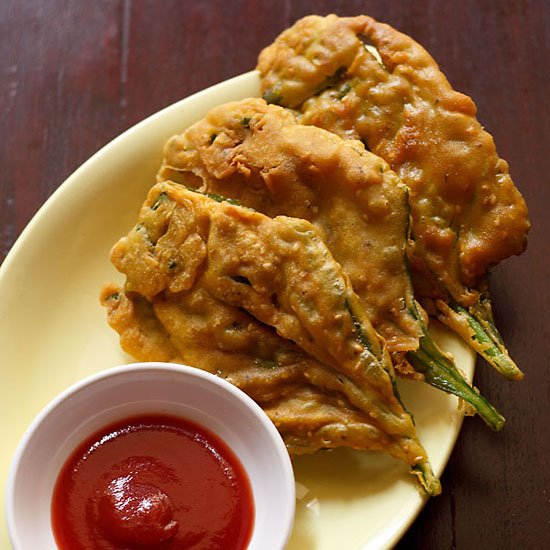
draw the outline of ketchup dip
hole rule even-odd
[[[62,550],[76,550],[92,548],[99,550],[144,549],[207,549],[240,550],[246,548],[251,536],[254,520],[254,505],[251,486],[247,475],[234,453],[215,435],[190,421],[171,416],[150,415],[130,418],[105,427],[88,438],[77,448],[62,467],[54,488],[51,510],[52,527],[57,545]]]

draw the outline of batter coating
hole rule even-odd
[[[229,197],[270,216],[286,215],[309,220],[317,227],[331,253],[347,274],[374,327],[385,340],[399,375],[424,380],[439,389],[456,395],[470,403],[490,427],[499,430],[505,420],[483,397],[466,382],[453,363],[431,340],[427,332],[425,314],[415,301],[407,269],[406,251],[409,216],[407,189],[382,159],[366,151],[360,142],[343,140],[335,135],[315,127],[300,125],[289,111],[266,103],[260,99],[249,99],[215,107],[206,117],[166,143],[164,161],[158,175],[158,181],[171,179],[202,191]]]
[[[237,199],[243,204],[271,216],[282,214],[311,221],[321,233],[332,254],[351,278],[354,289],[364,302],[371,322],[385,339],[391,352],[403,352],[416,349],[422,331],[419,320],[410,312],[414,307],[413,290],[404,259],[409,218],[406,189],[383,160],[369,153],[360,142],[345,141],[323,130],[298,124],[294,116],[285,109],[267,105],[262,99],[248,99],[215,108],[202,120],[191,127],[182,135],[173,137],[165,146],[165,158],[157,180],[175,180],[203,191]]]
[[[295,344],[278,336],[274,330],[251,317],[240,309],[223,303],[202,289],[181,292],[175,297],[164,292],[150,301],[135,293],[126,291],[114,284],[107,284],[101,292],[101,301],[108,311],[108,322],[119,334],[122,348],[139,361],[164,361],[192,365],[222,377],[244,391],[260,404],[281,433],[290,454],[297,455],[313,453],[321,449],[345,447],[361,450],[377,450],[400,456],[402,451],[390,448],[395,444],[376,427],[365,412],[350,403],[360,390],[348,379],[336,373],[301,351]]]
[[[136,293],[150,301],[163,293],[164,300],[179,304],[179,294],[195,289],[202,289],[221,302],[242,309],[260,321],[275,328],[280,336],[293,341],[323,364],[348,380],[356,389],[353,404],[368,414],[371,422],[390,442],[385,449],[422,472],[422,479],[430,493],[439,492],[439,485],[430,470],[425,453],[417,439],[411,417],[403,408],[394,392],[393,369],[388,355],[360,305],[347,277],[332,257],[312,225],[303,220],[284,217],[272,219],[251,210],[211,199],[175,184],[164,183],[153,187],[141,211],[138,225],[112,249],[112,262],[127,276],[126,293]],[[185,316],[185,322],[192,323],[192,318]]]
[[[475,307],[485,289],[487,269],[508,256],[524,252],[529,224],[525,202],[509,177],[507,162],[498,157],[493,140],[476,119],[476,107],[471,99],[453,89],[428,52],[409,37],[367,16],[346,18],[307,16],[284,32],[260,54],[258,65],[261,74],[264,97],[282,105],[299,109],[302,123],[323,127],[347,139],[361,139],[372,152],[385,159],[410,189],[413,243],[408,252],[414,276],[415,294],[426,307],[438,306],[441,318],[471,341],[472,331],[467,321],[456,316],[452,323],[446,303],[453,301],[464,308]],[[486,306],[475,311],[488,334],[495,330],[492,323]],[[520,378],[521,374],[515,365],[495,365],[511,378]]]

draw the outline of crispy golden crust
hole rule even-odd
[[[117,285],[107,284],[102,291],[101,302],[107,308],[109,324],[120,334],[122,348],[140,361],[165,361],[188,364],[216,374],[232,383],[247,393],[260,404],[279,430],[291,454],[313,453],[322,448],[348,447],[360,450],[390,450],[394,442],[370,422],[368,415],[351,404],[335,375],[270,329],[236,308],[223,304],[203,291],[186,293],[168,300],[161,296],[151,303],[135,293],[127,293]]]
[[[117,285],[110,283],[104,286],[100,295],[100,302],[107,310],[109,324],[120,336],[120,342],[122,349],[139,361],[157,361],[182,363],[181,356],[171,341],[170,336],[156,317],[151,304],[144,298],[134,293],[127,294]]]
[[[284,32],[260,55],[258,66],[261,73],[264,96],[277,99],[282,106],[300,107],[301,122],[323,127],[344,137],[363,140],[371,151],[384,158],[410,188],[414,243],[410,256],[417,275],[416,291],[428,297],[439,298],[449,295],[464,305],[471,305],[479,298],[475,288],[485,276],[488,267],[511,255],[521,253],[525,248],[529,226],[526,205],[509,176],[507,163],[498,157],[493,140],[477,121],[475,105],[470,98],[454,90],[429,54],[411,38],[367,16],[341,18],[331,15],[324,18],[316,16],[306,17]],[[329,74],[336,66],[341,70]]]
[[[339,447],[347,447],[359,450],[369,449],[385,451],[391,454],[399,454],[399,450],[391,450],[395,443],[381,432],[366,419],[364,415],[339,396],[320,392],[312,386],[299,386],[271,403],[264,405],[264,409],[281,434],[291,454],[296,455],[309,454],[322,449],[331,449]]]
[[[366,151],[360,142],[345,141],[330,133],[316,128],[297,124],[294,115],[281,108],[268,105],[261,99],[249,99],[215,108],[203,120],[166,143],[164,162],[158,176],[159,181],[173,179],[204,191],[238,199],[244,204],[271,216],[282,214],[309,220],[320,230],[329,249],[351,279],[354,289],[364,302],[370,319],[379,333],[386,339],[390,352],[403,352],[417,348],[421,327],[410,311],[413,300],[411,283],[406,269],[405,256],[408,215],[406,190],[384,161]]]
[[[337,18],[334,14],[324,18],[312,16],[301,19],[291,28],[284,31],[278,38],[275,44],[263,50],[258,61],[258,68],[262,75],[262,91],[268,101],[291,107],[297,107],[306,99],[328,84],[341,68],[350,66],[355,57],[357,49],[355,34],[349,32],[347,21]]]
[[[391,362],[360,306],[347,277],[331,256],[313,226],[304,220],[282,217],[272,219],[248,209],[213,200],[176,184],[162,183],[153,188],[141,210],[138,225],[112,249],[112,261],[127,277],[125,297],[138,294],[152,304],[154,314],[185,362],[190,357],[195,367],[219,370],[261,402],[273,404],[279,384],[296,388],[311,385],[331,394],[338,393],[363,415],[368,415],[368,426],[361,431],[362,448],[382,448],[412,465],[425,464],[426,456],[416,437],[411,419],[394,394]],[[318,360],[310,358],[257,322],[249,325],[249,315],[275,328],[282,337],[295,342]],[[262,361],[275,366],[271,383],[267,383]],[[260,342],[250,349],[250,335],[260,335]],[[238,321],[242,324],[237,332],[251,332],[246,336],[230,334],[238,328]],[[203,354],[210,345],[217,353]]]

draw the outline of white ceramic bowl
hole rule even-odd
[[[179,416],[203,426],[223,440],[237,456],[249,477],[254,497],[255,519],[249,550],[284,549],[292,529],[295,506],[295,486],[291,463],[283,441],[272,423],[258,405],[244,393],[229,383],[211,374],[191,367],[160,363],[139,363],[110,369],[87,378],[67,389],[42,410],[27,430],[18,447],[12,463],[8,481],[6,509],[9,533],[15,550],[56,549],[50,522],[50,507],[53,488],[59,471],[73,450],[87,437],[107,425],[134,415],[155,413]]]

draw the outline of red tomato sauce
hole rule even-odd
[[[99,550],[140,549],[213,549],[234,550],[246,548],[252,532],[254,513],[252,492],[247,475],[233,452],[215,435],[187,420],[165,416],[142,416],[128,419],[106,427],[89,438],[79,446],[64,465],[57,479],[52,498],[52,526],[57,545],[62,550],[95,549]]]

